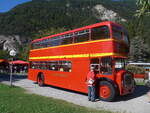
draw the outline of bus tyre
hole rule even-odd
[[[99,86],[99,96],[100,100],[107,101],[113,101],[115,97],[116,94],[114,86],[109,82],[107,81],[100,81]]]
[[[37,79],[37,82],[40,87],[44,86],[44,75],[42,74],[40,74]]]

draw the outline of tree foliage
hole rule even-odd
[[[33,35],[33,39],[41,38],[44,37],[48,36],[59,33],[66,31],[66,29],[64,28],[49,28],[51,29],[46,29],[40,30],[35,34]]]
[[[137,5],[139,9],[137,11],[137,16],[140,17],[145,15],[149,15],[150,13],[150,0],[137,0]]]
[[[14,34],[32,37],[32,35],[42,30],[54,28],[55,29],[60,28],[64,28],[67,30],[72,29],[91,24],[102,21],[97,19],[96,19],[92,11],[92,9],[95,5],[100,4],[104,5],[107,8],[113,10],[123,17],[129,19],[135,10],[135,7],[134,2],[128,1],[127,3],[126,1],[114,2],[111,0],[60,0],[52,0],[48,1],[40,0],[35,0],[30,2],[19,5],[14,8],[10,11],[6,13],[1,13],[0,16],[0,34],[10,35]],[[118,6],[116,7],[113,6]]]
[[[126,70],[128,70],[128,71],[133,73],[136,74],[145,74],[145,69],[142,67],[137,66],[130,64],[128,66],[127,64]]]
[[[130,55],[130,60],[136,62],[147,62],[147,60],[150,54],[149,53],[150,49],[149,51],[148,45],[144,43],[144,40],[140,37],[135,37],[135,38],[131,40]]]
[[[0,59],[8,59],[9,57],[9,53],[6,51],[0,50]]]
[[[136,12],[137,8],[136,4],[136,0],[122,0],[118,1],[108,0],[57,0],[32,0],[31,2],[25,3],[17,6],[10,11],[6,13],[0,13],[0,34],[5,35],[18,35],[25,39],[22,40],[27,40],[25,44],[23,44],[20,48],[21,54],[18,55],[18,57],[23,59],[27,59],[29,50],[29,41],[34,39],[43,37],[61,32],[80,27],[87,25],[93,24],[101,21],[96,18],[93,13],[92,9],[95,5],[100,4],[101,4],[108,9],[116,12],[122,17],[128,20],[126,21],[128,22],[120,23],[127,27],[126,28],[129,32],[130,38],[132,39],[131,42],[135,42],[130,44],[132,48],[136,48],[134,43],[138,40],[142,40],[143,45],[147,45],[148,47],[146,48],[150,48],[150,44],[149,46],[150,40],[150,32],[149,25],[150,27],[150,22],[149,20],[150,16],[142,17],[142,18],[139,22],[139,18],[138,18],[134,16]],[[149,6],[147,6],[147,2],[149,5],[149,0],[138,0],[138,9],[139,7],[138,14],[143,16],[143,11],[146,16],[148,11],[149,13]],[[136,59],[138,59],[134,57],[138,55],[135,51],[133,57]],[[146,53],[150,53],[150,49],[146,49]],[[139,51],[145,51],[144,49],[143,49]],[[148,59],[148,56],[145,58]],[[136,44],[140,44],[139,42]],[[138,37],[138,39],[135,38]]]

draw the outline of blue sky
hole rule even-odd
[[[24,3],[29,1],[33,1],[31,0],[0,0],[0,12],[6,12],[15,7],[16,5]]]

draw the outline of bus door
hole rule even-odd
[[[103,57],[99,58],[95,58],[91,59],[91,63],[90,66],[94,67],[95,71],[96,74],[105,75],[112,75],[112,58],[110,57]]]
[[[94,67],[94,70],[97,75],[100,71],[99,68],[100,70],[99,58],[94,58],[92,60],[91,58],[90,66],[91,67],[89,68]]]

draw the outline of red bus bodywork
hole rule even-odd
[[[111,22],[102,22],[96,24],[77,29],[58,34],[34,40],[32,43],[40,41],[51,38],[55,36],[58,36],[86,29],[91,29],[100,26],[106,25],[109,27],[110,31],[110,38],[106,39],[95,40],[91,40],[83,42],[78,43],[74,43],[66,45],[62,45],[50,47],[35,49],[31,49],[30,52],[29,60],[30,62],[39,61],[50,61],[50,60],[54,61],[56,60],[71,61],[72,65],[71,72],[51,71],[50,70],[36,69],[29,68],[28,77],[29,80],[37,81],[37,79],[40,72],[44,75],[44,84],[52,85],[55,86],[80,92],[87,93],[87,91],[86,76],[89,71],[90,67],[90,63],[92,58],[99,58],[107,56],[109,56],[113,58],[126,58],[128,54],[129,46],[122,40],[118,40],[114,39],[112,31],[112,25],[114,25],[118,26],[122,28],[121,26],[115,23]],[[125,70],[122,70],[118,72],[114,72],[110,75],[105,75],[98,73],[96,74],[97,78],[104,78],[104,80],[107,80],[111,82],[117,90],[116,91],[117,93],[121,95],[125,95],[130,93],[134,90],[134,86],[132,84],[128,87],[124,87],[122,82],[123,80],[123,73],[127,73],[126,72]],[[100,95],[100,93],[97,94]]]

